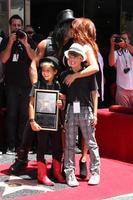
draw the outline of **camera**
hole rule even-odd
[[[119,36],[117,37],[115,37],[114,41],[115,43],[119,43],[123,41],[123,39]]]
[[[25,36],[25,32],[23,30],[19,29],[16,31],[16,35],[17,39],[23,39]]]
[[[126,75],[130,70],[130,68],[129,67],[125,67],[127,68],[123,68],[125,69],[123,70]]]

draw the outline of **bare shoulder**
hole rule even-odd
[[[45,49],[46,48],[47,40],[48,39],[46,39],[42,40],[38,45],[37,48],[40,49]]]
[[[37,56],[40,55],[39,57],[43,57],[41,56],[45,54],[45,51],[47,43],[47,39],[45,39],[41,41],[37,46],[36,50],[36,54]]]

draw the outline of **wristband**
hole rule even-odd
[[[29,122],[34,122],[34,119],[30,118],[32,119],[29,119]]]

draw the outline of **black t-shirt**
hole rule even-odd
[[[64,56],[64,52],[69,49],[69,48],[72,44],[73,42],[71,38],[65,45],[62,45],[62,47],[57,48],[56,44],[54,43],[56,43],[53,39],[52,37],[48,37],[47,40],[47,42],[45,52],[44,57],[49,56],[54,56],[59,60],[60,70],[58,72],[58,76],[59,78],[62,71],[66,70],[67,66],[68,66],[66,60]]]
[[[32,86],[32,88],[29,96],[34,96],[35,94],[35,89],[43,89],[52,90],[56,90],[61,91],[61,86],[59,82],[55,79],[53,82],[54,83],[50,85],[49,86],[45,80],[40,80]]]
[[[64,83],[63,82],[64,78],[69,74],[73,74],[74,72],[70,69],[66,70],[68,71],[62,72],[61,76],[62,86],[63,86],[62,93],[66,95],[67,104],[68,103],[73,104],[74,101],[79,101],[81,106],[91,106],[92,108],[92,101],[90,93],[93,90],[97,90],[98,88],[95,74],[87,77],[81,78],[76,79],[70,86],[68,86]]]
[[[29,76],[29,69],[31,61],[29,57],[23,44],[18,41],[16,41],[13,45],[13,46],[11,50],[11,54],[8,60],[5,64],[5,83],[10,85],[14,85],[19,87],[30,87],[31,85],[30,79]],[[0,47],[0,52],[4,50],[6,47],[8,43],[9,38],[6,38],[2,40]],[[28,43],[29,43],[32,49],[34,49],[36,48],[34,43],[33,40],[29,39],[28,38]]]

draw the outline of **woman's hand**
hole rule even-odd
[[[67,75],[64,80],[65,84],[69,86],[74,82],[77,77],[77,73],[73,73],[75,74]]]

